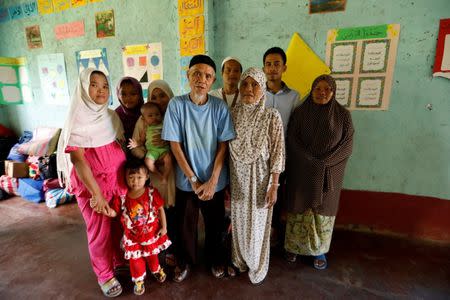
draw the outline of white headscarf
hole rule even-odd
[[[242,73],[240,85],[247,77],[253,78],[258,84],[262,91],[262,97],[252,104],[246,104],[241,99],[231,111],[236,133],[236,138],[229,143],[230,153],[234,159],[250,164],[256,160],[263,149],[263,144],[267,137],[267,129],[269,125],[269,114],[267,114],[265,109],[266,89],[266,77],[263,71],[255,67],[251,67]]]
[[[91,68],[87,68],[81,72],[73,94],[71,104],[67,118],[58,143],[57,158],[58,177],[61,183],[65,183],[68,188],[70,185],[70,173],[72,166],[69,155],[65,153],[66,146],[74,146],[84,148],[93,148],[106,145],[118,139],[123,139],[123,128],[120,120],[116,112],[108,108],[108,103],[100,105],[95,103],[89,95],[90,78],[93,71],[102,72]]]
[[[162,80],[154,80],[149,84],[148,91],[148,97],[147,102],[149,102],[151,98],[152,93],[155,88],[159,88],[160,89],[166,93],[169,99],[173,98],[174,96],[173,92],[169,85],[166,81]]]

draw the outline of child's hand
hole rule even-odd
[[[158,235],[160,237],[167,234],[167,229],[164,227],[163,227],[159,230]]]
[[[127,146],[129,149],[133,149],[140,146],[138,142],[135,140],[131,138],[130,137],[129,142]]]

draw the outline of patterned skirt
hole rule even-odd
[[[312,210],[309,210],[301,214],[288,214],[287,221],[285,239],[285,250],[291,253],[302,255],[315,256],[327,253],[329,251],[333,230],[335,220],[335,216],[323,216],[312,212]]]

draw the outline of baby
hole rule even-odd
[[[161,139],[162,121],[162,115],[160,109],[155,103],[147,102],[141,108],[141,114],[146,126],[145,137],[140,138],[145,141],[145,145],[147,152],[145,158],[145,163],[147,167],[151,172],[156,174],[160,177],[163,184],[167,183],[168,177],[172,167],[172,160],[169,145],[161,146],[155,144],[154,140],[155,136],[159,140]],[[128,146],[129,150],[141,146],[134,139],[130,139]],[[162,169],[162,173],[156,166],[156,162],[161,160],[163,164]]]

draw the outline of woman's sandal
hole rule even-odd
[[[114,277],[102,284],[99,283],[100,286],[103,293],[106,297],[115,297],[119,296],[122,292],[122,287],[119,281]]]
[[[239,272],[238,269],[231,265],[228,265],[226,270],[227,272],[228,277],[232,278],[237,276]]]
[[[190,272],[190,266],[188,265],[186,265],[184,269],[182,269],[178,266],[175,268],[174,273],[173,281],[179,283],[185,280],[188,276]]]
[[[211,271],[214,277],[217,278],[223,278],[225,275],[225,270],[224,266],[215,266],[211,267]]]
[[[318,270],[323,270],[327,268],[327,260],[325,254],[320,254],[322,255],[315,256],[313,262],[313,267]]]
[[[144,294],[145,290],[145,288],[144,281],[136,281],[134,287],[134,291],[133,289],[134,294],[139,296],[140,295]]]
[[[157,281],[161,283],[165,282],[167,276],[162,267],[160,267],[159,271],[158,271],[154,273],[153,274],[153,275]]]

